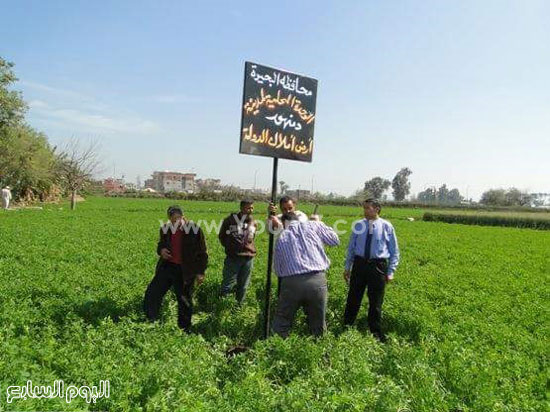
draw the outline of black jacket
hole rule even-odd
[[[185,230],[183,230],[181,246],[182,246],[182,270],[185,278],[194,277],[199,274],[204,274],[206,270],[208,261],[208,257],[205,239],[203,232],[196,224],[190,221],[185,221]],[[171,251],[171,236],[172,232],[170,226],[165,224],[160,230],[160,238],[157,247],[157,253],[160,257],[156,269],[157,270],[166,262],[162,257],[160,251],[165,248]]]
[[[257,226],[256,222],[250,215],[243,221],[241,213],[231,213],[223,222],[218,237],[222,245],[225,249],[226,255],[231,256],[241,256],[254,257],[256,254],[256,249],[254,241],[254,237]]]

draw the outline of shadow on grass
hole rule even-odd
[[[135,296],[133,300],[123,303],[118,302],[111,298],[101,297],[95,300],[88,300],[83,302],[75,303],[68,300],[64,303],[55,307],[50,316],[51,320],[56,324],[59,329],[63,329],[69,323],[71,318],[80,318],[84,323],[95,326],[99,326],[101,322],[106,319],[110,319],[116,323],[123,317],[138,313],[142,313],[142,296]]]
[[[110,298],[102,297],[96,300],[89,300],[73,308],[74,313],[84,320],[85,323],[97,326],[104,318],[110,318],[114,323],[119,322],[122,317],[137,313],[142,313],[143,301],[143,296],[134,296],[133,300],[126,302],[122,304]]]
[[[421,329],[420,323],[416,322],[412,322],[405,319],[396,317],[386,314],[384,314],[382,318],[382,329],[385,334],[394,334],[410,342],[415,344],[419,342]],[[360,314],[354,325],[359,332],[366,335],[371,333],[368,324],[366,315],[362,315]],[[340,324],[335,330],[335,334],[339,335],[347,328]]]
[[[421,329],[421,324],[416,321],[412,321],[405,316],[394,316],[387,312],[383,311],[382,320],[382,329],[385,334],[394,334],[412,343],[418,343],[420,339]],[[336,315],[328,326],[328,329],[338,336],[346,331],[349,327],[343,325],[343,319],[346,303],[346,297],[343,295],[335,297],[329,297],[328,310]],[[369,329],[367,320],[368,302],[365,295],[356,320],[352,327],[357,329],[362,335],[367,335],[371,333]]]
[[[233,293],[223,298],[219,296],[219,283],[210,283],[201,286],[197,291],[194,298],[195,302],[194,309],[195,315],[192,327],[192,331],[201,335],[209,341],[224,335],[236,344],[245,345],[250,345],[263,336],[263,299],[254,299],[250,290],[243,304],[239,306]]]
[[[265,284],[260,285],[249,291],[243,305],[238,305],[233,294],[221,299],[219,295],[219,283],[210,281],[196,288],[194,295],[194,311],[192,331],[211,341],[224,336],[237,345],[250,345],[264,337],[264,313]],[[97,326],[106,318],[118,323],[121,318],[131,316],[145,322],[143,311],[143,295],[135,295],[125,302],[121,302],[109,297],[100,297],[84,301],[74,302],[75,297],[59,292],[54,294],[55,302],[42,308],[49,313],[49,318],[61,330],[75,317],[82,319],[86,324]],[[382,320],[384,333],[395,334],[412,343],[419,343],[422,324],[409,320],[404,316],[393,316],[385,312]],[[333,296],[328,305],[329,311],[334,314],[332,319],[327,319],[329,331],[339,336],[345,329],[342,318],[346,299],[342,296]],[[171,289],[165,296],[159,319],[160,322],[171,322],[174,312],[168,310],[169,302],[176,303]],[[358,331],[365,335],[370,333],[366,317],[366,302],[363,302],[362,309],[355,324]],[[304,317],[298,313],[291,334],[309,336]],[[34,291],[30,294],[36,305],[42,307],[41,302],[53,300],[51,292]],[[274,277],[271,290],[271,322],[273,319],[277,303],[277,279]]]
[[[389,315],[383,315],[383,327],[386,333],[394,333],[407,340],[413,343],[418,343],[420,339],[421,329],[421,324],[416,321],[411,321],[402,317],[401,318]]]
[[[250,345],[256,341],[262,339],[264,334],[264,315],[265,285],[256,287],[253,295],[249,289],[244,307],[240,307],[232,295],[225,298],[219,298],[219,284],[203,285],[195,296],[196,312],[206,314],[201,320],[195,323],[193,328],[195,332],[201,334],[205,339],[210,340],[224,335],[236,343]],[[420,323],[406,318],[384,313],[382,320],[382,328],[386,334],[394,334],[412,343],[418,343],[420,339],[421,327]],[[331,320],[327,319],[327,330],[339,336],[346,328],[343,324],[343,314],[346,301],[345,296],[329,296],[328,310],[337,315]],[[299,309],[291,333],[300,336],[309,336],[308,329],[301,309]],[[365,335],[370,333],[368,326],[366,314],[367,302],[363,302],[363,308],[358,317],[355,326],[359,332]],[[271,288],[271,302],[270,319],[273,320],[277,303],[277,280],[274,276]],[[251,322],[249,317],[251,310],[255,315],[255,321]],[[247,315],[243,315],[243,311],[247,311]]]
[[[114,322],[118,322],[124,317],[142,315],[142,296],[133,296],[128,300],[121,302],[109,297],[92,297],[84,298],[76,294],[63,291],[52,291],[36,289],[29,292],[22,301],[29,306],[29,312],[36,314],[27,320],[26,326],[43,326],[50,324],[60,331],[64,330],[72,323],[80,320],[89,325],[98,326],[105,319],[110,319]],[[27,335],[27,330],[22,323],[16,334]]]

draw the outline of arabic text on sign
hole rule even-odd
[[[273,76],[266,74],[262,75],[262,74],[256,72],[257,66],[252,64],[252,70],[249,77],[252,77],[256,83],[261,84],[267,84],[271,87],[274,85],[283,87],[286,90],[294,92],[298,94],[303,94],[306,96],[312,96],[312,91],[308,90],[304,87],[299,87],[299,77],[293,78],[287,74],[283,75],[278,72],[273,71]]]
[[[276,97],[272,97],[272,95],[265,92],[263,88],[260,89],[260,98],[256,97],[255,99],[251,98],[244,104],[244,109],[246,114],[258,115],[259,109],[264,106],[270,109],[274,109],[277,106],[289,106],[296,113],[297,113],[302,120],[309,124],[314,120],[315,114],[302,107],[302,102],[297,97],[290,94],[286,97],[282,97],[280,89],[277,93]]]
[[[293,115],[291,114],[288,118],[281,114],[277,114],[270,116],[266,116],[265,119],[273,121],[274,124],[278,126],[283,126],[283,130],[284,130],[288,127],[294,128],[296,131],[300,131],[302,128],[302,126],[300,122],[293,120]]]
[[[254,125],[251,124],[243,129],[243,139],[250,142],[267,146],[269,146],[275,149],[283,149],[299,155],[305,155],[313,152],[313,141],[310,137],[307,144],[302,140],[298,141],[299,138],[292,134],[288,135],[278,132],[272,134],[269,129],[264,129],[258,134],[254,132]]]

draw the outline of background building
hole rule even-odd
[[[113,192],[120,193],[125,191],[125,184],[123,179],[110,178],[106,178],[103,182],[103,188],[105,192]]]
[[[158,192],[168,192],[172,191],[179,192],[193,192],[195,189],[195,178],[196,174],[192,173],[186,173],[166,171],[155,171],[152,175],[152,179],[147,179],[145,182],[145,187],[153,189]]]
[[[312,196],[310,190],[301,189],[297,189],[295,190],[287,190],[284,194],[290,196],[298,200],[301,199],[306,199]]]
[[[208,189],[213,190],[220,189],[222,185],[221,186],[221,181],[222,180],[218,179],[206,178],[208,179],[197,179],[195,183],[198,190],[203,190]]]

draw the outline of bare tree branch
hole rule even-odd
[[[100,146],[97,141],[90,141],[88,145],[84,147],[74,138],[65,144],[57,154],[57,172],[59,179],[66,188],[71,191],[71,209],[74,209],[76,205],[76,195],[78,191],[82,189],[92,180],[94,175],[100,172],[101,162],[99,152]]]

